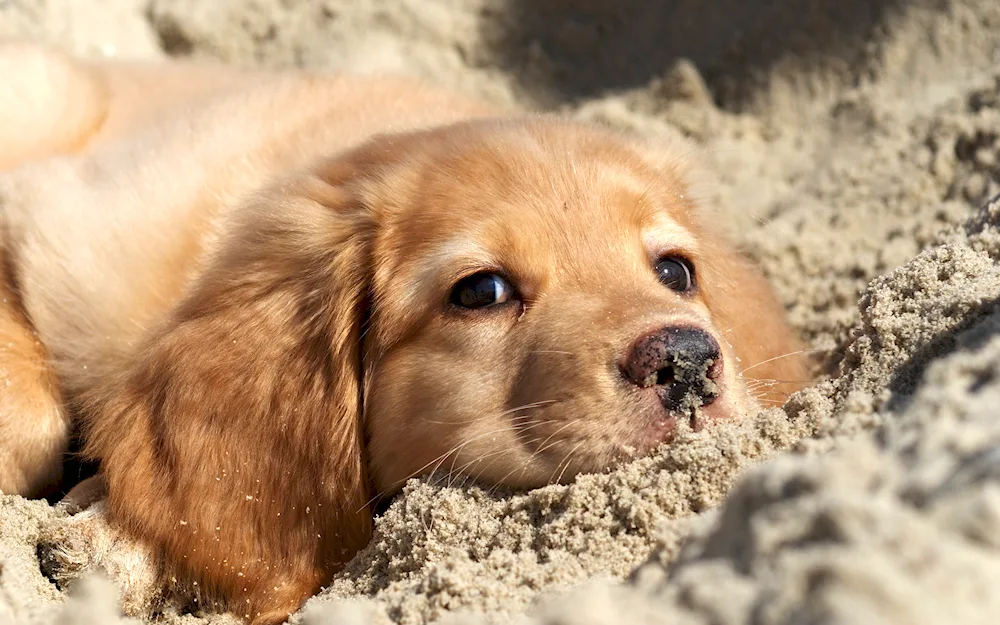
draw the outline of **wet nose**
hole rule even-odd
[[[716,381],[722,373],[722,359],[719,345],[711,335],[701,329],[690,327],[667,327],[651,332],[635,341],[622,366],[625,377],[641,388],[655,387],[663,407],[671,411],[686,411],[712,403],[720,393]]]

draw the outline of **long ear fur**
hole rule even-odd
[[[701,271],[699,281],[706,289],[706,299],[714,320],[723,333],[723,337],[733,346],[751,394],[765,406],[783,403],[789,394],[799,390],[808,383],[810,376],[810,361],[803,349],[803,343],[788,323],[786,312],[771,285],[753,262],[737,250],[729,238],[720,231],[701,237],[704,247],[701,253],[711,261],[699,265]]]
[[[369,486],[364,465],[361,395],[361,330],[371,274],[369,245],[374,232],[370,212],[340,183],[352,174],[349,166],[329,165],[321,177],[304,177],[239,213],[190,295],[115,377],[83,398],[81,408],[87,423],[87,455],[99,460],[109,488],[108,510],[111,520],[159,552],[171,575],[196,582],[199,596],[260,624],[281,622],[325,582],[370,538]]]

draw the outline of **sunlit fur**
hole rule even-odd
[[[755,407],[754,395],[796,390],[806,378],[806,361],[768,284],[722,235],[719,222],[693,199],[680,149],[548,116],[514,116],[402,79],[255,73],[193,65],[82,64],[40,47],[0,46],[0,119],[20,118],[0,143],[4,299],[0,312],[1,368],[12,383],[0,389],[0,490],[37,495],[56,481],[72,418],[83,419],[87,454],[98,460],[108,485],[109,520],[158,553],[170,575],[198,584],[200,594],[260,623],[280,622],[369,540],[372,498],[395,493],[410,476],[445,473],[513,487],[537,486],[594,471],[667,442],[660,403],[625,380],[618,368],[630,345],[644,333],[670,325],[696,326],[716,336],[724,351],[721,395],[698,419],[740,418]],[[472,312],[448,305],[450,289],[458,279],[482,269],[503,271],[520,294],[512,304]],[[685,255],[696,266],[697,291],[681,295],[659,284],[652,265],[662,253]]]

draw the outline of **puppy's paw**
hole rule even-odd
[[[131,540],[107,522],[105,516],[105,502],[101,500],[81,511],[56,519],[42,533],[38,547],[39,562],[43,573],[61,588],[67,588],[90,572],[101,572],[117,584],[121,592],[121,610],[129,616],[148,615],[164,607],[167,594],[159,561],[151,551]],[[67,506],[65,501],[61,506],[71,513],[80,507],[76,502]]]

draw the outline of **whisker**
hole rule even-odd
[[[761,393],[757,396],[755,398],[759,400],[763,398],[772,396],[783,397],[785,401],[791,394],[786,392],[778,391],[766,391],[768,392]]]
[[[783,379],[761,378],[749,378],[746,383],[749,384],[759,383],[776,385],[779,384],[807,384],[815,381],[814,380],[802,379]]]
[[[539,452],[536,447],[536,452],[533,452],[529,458],[518,467],[510,471],[498,480],[498,484],[502,483],[509,477],[518,471],[523,471],[537,456]],[[524,443],[527,447],[535,444],[542,440],[540,436]],[[490,492],[494,492],[492,488]],[[548,441],[548,438],[544,440]]]
[[[422,422],[427,424],[431,424],[449,426],[460,426],[472,424],[483,420],[485,418],[481,416],[459,421],[444,421],[428,419],[424,419]],[[515,415],[509,419],[509,423],[516,423],[520,421],[524,421],[532,418],[532,415],[526,414],[519,415]]]
[[[428,477],[429,481],[434,479],[434,475],[443,464],[449,454],[455,454],[452,461],[452,467],[449,471],[448,476],[455,472],[454,464],[457,460],[458,455],[457,452],[464,446],[482,436],[496,434],[514,430],[522,432],[526,431],[551,423],[555,422],[555,420],[547,420],[524,427],[511,427],[498,430],[494,430],[478,437],[473,437],[446,453],[439,463],[433,469]],[[406,479],[414,478],[416,474],[412,474]]]
[[[560,442],[560,440],[555,441],[547,446],[545,444],[555,436],[567,428],[573,425],[574,421],[569,421],[556,430],[546,438],[538,449],[534,452],[529,460]]]
[[[638,197],[632,209],[633,211],[641,206],[656,183],[661,181],[658,177],[654,177]]]
[[[401,480],[401,484],[431,468],[427,480],[433,481],[437,472],[447,460],[449,456],[458,452],[464,447],[471,443],[486,437],[511,431],[527,431],[554,422],[553,420],[546,420],[526,426],[514,424],[475,435],[453,447],[446,452],[436,457]],[[556,403],[561,400],[543,400],[505,411],[497,416],[502,417],[516,411]],[[379,498],[384,493],[377,493],[363,505],[359,511]],[[569,422],[564,427],[573,424]]]
[[[447,459],[452,454],[458,451],[463,447],[473,442],[482,438],[515,429],[512,425],[504,428],[488,431],[469,438],[428,462],[418,469],[412,472],[406,477],[399,481],[397,486],[403,484],[408,480],[421,474],[428,468],[435,465],[428,476],[428,480],[433,480],[435,474],[440,467]],[[357,512],[359,512],[383,495],[383,493],[378,493],[367,501]]]
[[[434,475],[452,454],[456,454],[464,447],[478,440],[491,436],[517,430],[517,426],[508,426],[492,430],[470,437],[464,441],[438,457],[438,461],[427,478],[432,479]],[[422,468],[412,473],[406,478],[407,480],[418,475],[428,466],[433,463],[429,463]]]
[[[723,335],[729,334],[737,329],[742,327],[754,321],[755,320],[751,317],[743,320],[743,321],[732,326],[728,329],[722,332]]]
[[[453,483],[452,479],[464,469],[486,458],[492,457],[502,452],[502,450],[496,450],[482,454],[478,456],[458,467],[454,466],[458,457],[453,458],[452,465],[447,473],[441,476],[439,480],[430,481],[431,483],[437,485],[443,482],[446,487],[451,487]]]
[[[564,462],[565,465],[554,483],[559,483],[566,470],[569,468],[572,457],[587,441],[584,439],[571,449],[560,463],[556,467],[557,470]],[[553,483],[550,477],[549,483]]]
[[[503,427],[485,432],[472,436],[431,460],[399,481],[399,485],[422,474],[429,468],[431,469],[426,478],[432,483],[436,480],[435,476],[450,456],[454,454],[453,463],[457,460],[457,453],[466,446],[485,437],[512,431],[524,432],[555,422],[555,420],[546,420],[528,425],[521,425],[516,421],[525,419],[526,415],[518,415],[513,418],[514,422]],[[506,410],[498,414],[495,418],[501,418],[522,410],[527,410],[557,403],[563,400],[541,400]],[[481,417],[464,422],[454,422],[426,421],[432,423],[444,425],[458,425],[464,423],[472,423],[483,419]],[[385,493],[377,493],[366,502],[358,512],[370,505]],[[556,434],[572,424],[572,422],[568,422],[548,437],[546,441]],[[449,476],[454,474],[454,463],[448,473]]]
[[[743,374],[757,367],[771,362],[792,356],[807,353],[816,353],[829,351],[824,349],[804,349],[787,353],[767,359],[745,368],[742,371]]]
[[[748,392],[757,393],[785,393],[792,394],[787,391],[784,391],[775,387],[778,385],[772,384],[767,384],[763,386],[756,386],[752,388],[747,389]]]
[[[541,400],[539,401],[526,404],[507,410],[496,415],[495,418],[500,418],[508,416],[513,413],[521,411],[558,403],[563,400]],[[471,419],[462,421],[447,422],[431,420],[423,420],[427,423],[446,425],[461,425],[480,421],[485,417],[476,417]],[[514,418],[526,419],[528,415],[519,415]]]
[[[754,399],[759,401],[768,398],[782,398],[782,401],[787,401],[791,394],[779,391],[769,391],[755,394]]]
[[[789,383],[781,382],[765,382],[757,384],[747,384],[747,389],[757,390],[773,388],[784,385]]]
[[[457,473],[461,473],[469,466],[478,462],[482,462],[483,459],[492,457],[506,453],[510,450],[503,447],[495,451],[479,455],[456,469],[455,464],[458,458],[458,454],[455,454],[452,460],[452,464],[446,477],[448,480],[448,486],[452,486],[451,479]],[[552,421],[537,423],[521,429],[528,430],[545,424]]]
[[[522,470],[529,464],[539,455],[546,450],[560,443],[564,439],[558,439],[547,445],[546,444],[565,429],[573,425],[574,421],[568,421],[562,426],[550,434],[529,457],[522,465],[519,469],[514,469],[502,478],[505,479],[518,470]],[[538,438],[533,440],[537,442]]]
[[[451,480],[456,474],[464,476],[462,487],[468,481],[469,475],[465,473],[465,470],[474,464],[483,462],[486,459],[491,458],[505,454],[510,450],[506,448],[502,448],[479,456],[473,459],[454,470],[454,472],[450,472],[448,476],[448,487],[452,487],[454,484]]]

